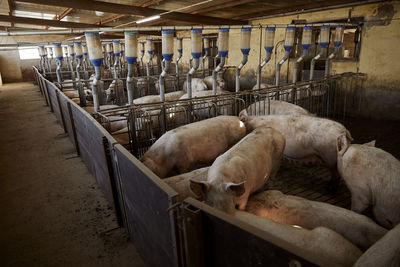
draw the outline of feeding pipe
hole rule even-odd
[[[320,53],[313,58],[311,62],[310,69],[310,80],[313,80],[314,76],[314,72],[316,61],[322,57],[325,53],[326,47],[327,47],[329,43],[330,31],[330,26],[328,25],[322,25],[321,28],[319,37],[320,39],[320,44],[321,48]]]
[[[56,70],[57,80],[60,88],[62,91],[62,81],[61,72],[63,57],[63,53],[62,49],[61,44],[60,42],[55,42],[54,44],[53,42],[54,51],[57,62],[57,66]]]
[[[298,69],[299,65],[304,59],[307,55],[307,52],[311,44],[312,34],[312,27],[310,26],[306,26],[303,28],[302,41],[302,47],[303,49],[302,56],[299,57],[294,64],[293,74],[293,78],[292,82],[295,83],[297,82]]]
[[[75,71],[73,65],[74,57],[75,55],[74,50],[74,46],[75,45],[71,44],[67,47],[69,58],[70,56],[69,65],[71,72],[71,77],[73,84],[73,88],[76,89],[75,76]]]
[[[51,73],[51,65],[53,57],[53,51],[52,47],[47,47],[48,63],[48,68]]]
[[[66,61],[67,70],[69,67],[69,61],[68,54],[68,50],[67,46],[62,46],[63,53]]]
[[[40,46],[42,45],[38,46],[38,48],[40,59],[40,64],[43,75],[45,75],[46,72],[45,67],[44,50],[44,46]]]
[[[83,68],[85,72],[87,68],[87,46],[86,44],[82,44],[83,60]]]
[[[125,41],[126,47],[125,54],[125,58],[127,62],[128,66],[127,80],[126,81],[128,100],[128,104],[131,105],[133,104],[133,91],[134,83],[133,85],[134,67],[135,62],[136,64],[137,58],[137,39],[138,33],[135,31],[125,31],[124,36],[125,34]]]
[[[284,45],[285,53],[284,57],[279,61],[276,67],[276,76],[275,85],[278,86],[279,86],[280,80],[280,72],[282,64],[286,61],[289,57],[290,52],[294,44],[295,33],[295,29],[297,29],[293,26],[288,26],[286,29],[285,37],[285,41]]]
[[[160,101],[163,102],[165,101],[165,87],[164,80],[169,71],[170,65],[173,55],[173,48],[174,31],[172,30],[162,30],[162,55],[165,61],[165,66],[161,74],[160,75],[159,81],[160,95]]]
[[[146,39],[146,48],[149,56],[148,60],[146,64],[147,75],[149,78],[150,74],[150,64],[152,61],[154,51],[153,40],[149,38],[150,39]]]
[[[236,69],[236,80],[235,91],[238,92],[240,91],[240,72],[244,65],[247,63],[248,57],[250,50],[250,46],[251,28],[249,27],[243,27],[241,30],[241,39],[240,48],[243,55],[242,61],[241,62]]]
[[[264,48],[265,48],[267,54],[266,57],[257,68],[257,80],[256,85],[257,85],[256,89],[260,89],[261,83],[261,69],[270,61],[273,48],[274,48],[274,43],[276,27],[266,27],[265,30]]]
[[[47,51],[45,47],[43,45],[42,52],[43,54],[44,68],[47,68],[47,71],[50,72],[49,66],[48,64],[48,60]]]
[[[229,46],[229,28],[221,28],[219,29],[218,38],[218,55],[220,56],[221,60],[219,65],[213,70],[212,77],[212,94],[216,96],[217,90],[216,77],[219,71],[224,67],[226,58],[228,56]]]
[[[179,86],[179,61],[181,60],[182,56],[183,49],[182,44],[182,38],[176,38],[176,42],[177,48],[178,56],[176,60],[175,66],[176,70],[176,75],[177,83]]]
[[[140,50],[141,54],[140,58],[141,66],[142,73],[143,73],[144,65],[143,60],[145,53],[145,42],[140,42]]]
[[[95,69],[95,75],[94,79],[92,83],[92,91],[94,108],[94,112],[98,113],[99,109],[99,95],[101,94],[99,86],[99,82],[101,78],[101,66],[103,62],[103,58],[102,47],[100,41],[100,37],[99,32],[86,32],[85,34],[88,50],[90,62],[91,62]]]
[[[208,52],[210,48],[210,41],[208,37],[204,37],[203,40],[204,56],[202,58],[202,67],[203,77],[205,77],[205,61],[207,57],[208,59]]]
[[[191,54],[194,60],[194,64],[191,68],[187,74],[186,81],[187,79],[187,89],[186,87],[188,99],[192,99],[192,76],[199,66],[199,59],[202,53],[202,29],[191,29]]]
[[[338,25],[335,30],[334,45],[335,47],[333,53],[330,54],[327,58],[325,64],[325,78],[329,77],[330,67],[330,60],[332,60],[336,55],[339,51],[339,49],[343,41],[344,33],[344,26],[342,25]]]
[[[78,83],[78,90],[80,101],[80,105],[82,106],[86,106],[86,98],[84,90],[80,83],[80,70],[82,62],[83,53],[82,50],[82,46],[80,41],[76,41],[75,43],[74,41],[74,52],[76,56],[77,62],[76,68],[76,72]]]
[[[112,56],[113,52],[113,47],[112,43],[106,43],[106,47],[105,45],[107,55],[106,55],[107,57],[106,64],[109,68],[110,69],[113,64],[113,60]]]

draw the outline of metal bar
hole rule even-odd
[[[39,19],[24,17],[20,17],[12,16],[12,17],[5,15],[0,15],[0,21],[5,22],[9,22],[23,24],[39,25],[56,27],[73,28],[80,28],[97,27],[97,25],[93,24],[80,23],[72,22],[59,21],[43,19]]]

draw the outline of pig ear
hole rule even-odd
[[[347,150],[349,146],[348,140],[345,134],[341,135],[337,138],[337,151],[338,155],[343,155]]]
[[[190,186],[189,184],[190,191],[195,197],[195,198],[199,200],[203,200],[206,192],[208,190],[209,186],[209,184],[205,181],[198,181],[190,179]]]
[[[231,184],[230,182],[225,184],[225,189],[227,192],[231,192],[237,197],[239,197],[244,194],[245,190],[245,185],[244,187],[245,182],[242,182],[238,184],[232,183]]]
[[[242,110],[239,114],[239,119],[243,122],[245,122],[247,117],[248,117],[248,114],[245,108],[244,110]]]
[[[376,140],[373,140],[367,143],[365,143],[362,145],[373,147],[375,147]]]

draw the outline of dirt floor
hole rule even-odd
[[[118,228],[114,213],[96,184],[94,178],[88,171],[81,158],[77,157],[72,144],[45,103],[37,87],[29,83],[7,84],[0,88],[0,248],[1,266],[145,266],[133,245],[128,240],[128,235],[125,229]]]

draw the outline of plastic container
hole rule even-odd
[[[312,40],[312,27],[310,26],[306,26],[303,28],[302,41],[302,46],[304,50],[306,50],[310,47]]]
[[[134,64],[135,61],[136,63],[137,57],[137,47],[138,43],[137,41],[138,33],[135,31],[125,31],[124,36],[125,34],[125,57],[129,65],[130,64]]]
[[[344,35],[344,26],[342,25],[338,25],[337,27],[336,25],[335,34],[334,43],[335,47],[339,47],[342,44]]]
[[[192,29],[191,32],[191,53],[194,59],[195,58],[200,58],[200,57],[202,53],[202,29]]]
[[[67,50],[68,48],[68,53],[69,57],[74,57],[75,53],[74,52],[74,46],[75,45],[71,44],[69,46],[68,44]]]
[[[86,44],[82,44],[82,49],[83,55],[87,55],[87,45]]]
[[[174,36],[174,31],[172,30],[162,30],[162,54],[163,58],[167,61],[169,61],[171,60],[173,56],[173,51],[174,49],[173,44]]]
[[[87,32],[85,33],[87,46],[88,48],[89,58],[92,64],[96,67],[97,67],[101,66],[103,59],[102,46],[100,41],[100,37],[98,32]]]
[[[38,46],[38,50],[39,54],[40,57],[44,57],[44,49],[45,51],[44,46]]]
[[[290,51],[292,48],[294,44],[295,33],[296,27],[294,26],[288,26],[286,29],[285,36],[285,40],[284,47],[285,51]]]
[[[219,29],[218,38],[218,52],[220,56],[221,57],[225,57],[228,55],[229,47],[229,28],[221,28]]]
[[[106,43],[106,51],[108,54],[112,54],[113,52],[113,50],[112,43]]]
[[[183,50],[182,42],[182,38],[176,38],[177,44],[177,50],[179,54],[182,54]]]
[[[51,47],[47,47],[47,54],[51,57],[49,58],[53,58],[53,48]]]
[[[329,42],[330,32],[330,26],[328,25],[324,25],[321,27],[320,34],[320,46],[324,48],[328,46]]]
[[[241,39],[240,48],[242,53],[246,55],[248,55],[250,50],[250,44],[251,32],[251,28],[249,27],[243,27],[241,30]]]
[[[81,42],[74,42],[74,51],[76,55],[77,58],[82,58],[83,53],[82,50]]]
[[[151,39],[146,39],[146,49],[149,55],[152,55],[154,51],[153,40]]]
[[[120,41],[118,40],[113,40],[113,44],[112,42],[113,48],[113,52],[115,56],[119,56],[121,49]]]
[[[145,42],[140,42],[140,50],[142,57],[144,55],[145,51]]]
[[[57,60],[62,60],[63,58],[63,54],[61,44],[60,42],[55,42],[54,44],[53,42],[54,53]]]
[[[276,28],[274,27],[266,27],[265,30],[265,36],[264,43],[264,47],[267,52],[271,53],[274,47],[274,43],[275,33]]]
[[[208,37],[204,37],[203,40],[203,47],[205,51],[208,51],[210,48],[210,39]]]

